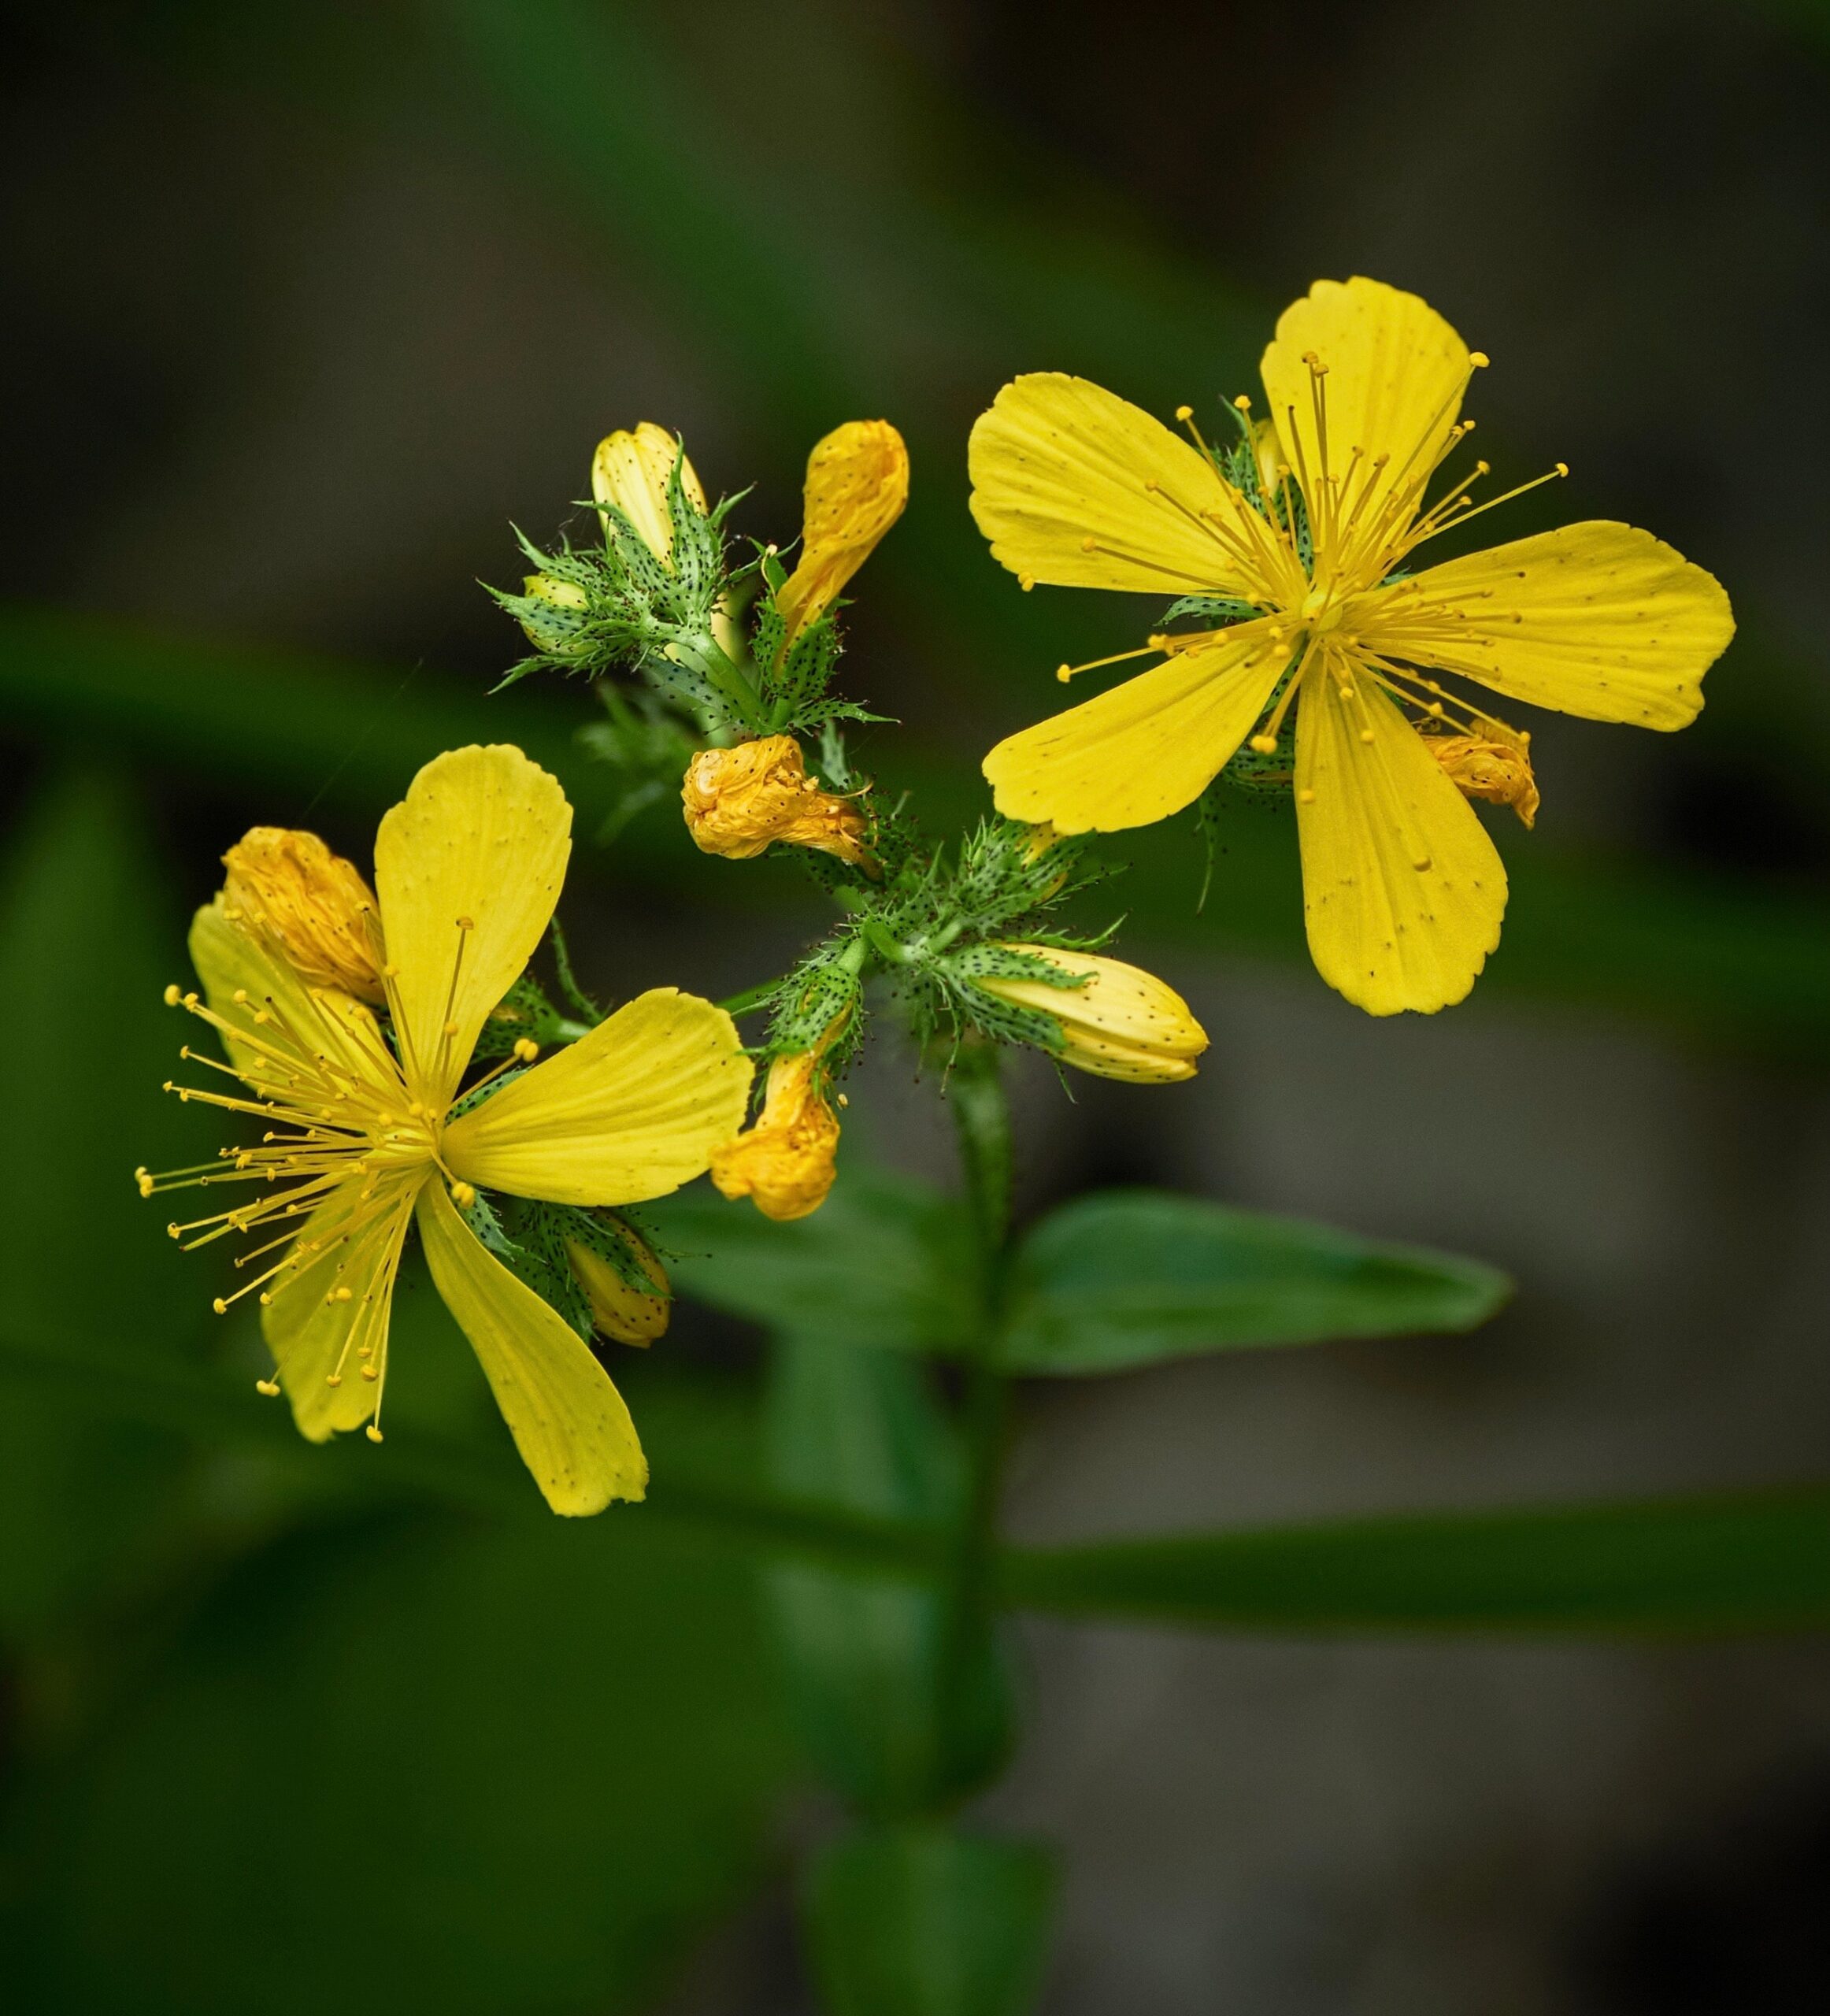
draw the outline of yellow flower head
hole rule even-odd
[[[774,1221],[791,1221],[812,1214],[824,1203],[834,1180],[840,1125],[824,1095],[824,1051],[843,1025],[835,1024],[819,1049],[781,1055],[771,1064],[762,1112],[754,1127],[717,1148],[710,1164],[712,1182],[728,1199],[752,1198],[758,1210]]]
[[[1103,956],[1033,943],[1017,943],[1002,948],[1034,957],[1084,981],[1074,988],[1057,988],[1039,978],[981,976],[973,984],[1020,1008],[1047,1013],[1061,1026],[1061,1062],[1095,1075],[1140,1084],[1175,1083],[1195,1076],[1195,1060],[1208,1047],[1209,1038],[1184,1001],[1163,981],[1139,968]]]
[[[255,828],[222,858],[228,872],[222,899],[226,910],[241,927],[266,941],[309,984],[329,987],[378,1004],[384,997],[375,949],[376,899],[358,870],[312,833],[271,828]]]
[[[847,422],[818,442],[809,457],[806,479],[802,550],[797,566],[776,598],[789,642],[824,613],[903,512],[909,493],[909,460],[898,431],[885,421]]]
[[[671,1313],[671,1291],[666,1273],[653,1252],[624,1225],[618,1231],[626,1250],[632,1251],[653,1285],[647,1293],[632,1284],[610,1261],[578,1241],[567,1241],[566,1255],[574,1276],[585,1292],[597,1329],[606,1337],[626,1344],[645,1347],[665,1332]]]
[[[1540,800],[1528,754],[1529,736],[1522,732],[1511,730],[1491,717],[1479,717],[1469,735],[1426,735],[1426,745],[1443,771],[1464,795],[1510,806],[1528,830],[1533,826]]]
[[[707,513],[706,500],[696,473],[676,438],[654,423],[643,421],[632,431],[614,432],[599,443],[593,459],[591,474],[593,496],[598,506],[617,506],[629,519],[646,544],[664,563],[671,560],[673,534],[668,502],[668,487],[676,464],[680,465],[681,487],[687,499],[702,516]]]
[[[1439,669],[1527,702],[1595,719],[1673,730],[1698,712],[1701,678],[1733,634],[1728,600],[1715,580],[1647,533],[1613,522],[1584,522],[1393,579],[1424,543],[1489,507],[1470,500],[1484,462],[1427,496],[1434,477],[1473,428],[1458,417],[1465,387],[1486,361],[1418,298],[1358,277],[1317,284],[1284,313],[1261,362],[1272,435],[1235,401],[1252,446],[1248,476],[1096,384],[1055,372],[1022,377],[1005,387],[972,435],[972,510],[996,557],[1024,581],[1243,600],[1254,613],[1231,628],[1155,636],[1146,650],[1164,662],[1095,699],[1001,743],[984,762],[1000,812],[1075,833],[1145,825],[1189,806],[1246,741],[1270,747],[1294,710],[1297,805],[1310,947],[1324,979],[1369,1012],[1432,1011],[1463,998],[1498,940],[1507,888],[1499,857],[1453,776],[1416,728],[1480,736],[1481,720],[1431,676]]]
[[[278,1377],[302,1432],[313,1441],[365,1425],[375,1440],[388,1361],[390,1300],[408,1228],[417,1222],[434,1284],[473,1345],[523,1457],[555,1511],[583,1514],[644,1492],[647,1469],[625,1406],[591,1351],[565,1321],[487,1249],[466,1218],[480,1187],[565,1205],[607,1206],[662,1195],[702,1172],[743,1116],[752,1070],[729,1016],[672,988],[651,991],[459,1114],[452,1111],[481,1028],[539,946],[556,904],[569,853],[571,811],[556,781],[515,748],[471,747],[435,758],[382,821],[375,847],[378,932],[391,1041],[369,1008],[349,992],[310,980],[220,898],[197,914],[190,944],[204,994],[167,994],[217,1030],[229,1061],[183,1054],[243,1084],[220,1092],[180,1088],[180,1096],[252,1117],[261,1145],[228,1150],[207,1169],[139,1177],[143,1195],[197,1184],[249,1185],[250,1199],[171,1230],[191,1246],[241,1233],[257,1242],[237,1263],[256,1269],[229,1301],[257,1292]]]
[[[685,820],[692,839],[702,851],[736,859],[754,858],[777,840],[821,850],[870,870],[876,865],[864,843],[865,817],[855,801],[824,791],[806,773],[802,750],[792,736],[778,735],[699,753],[685,772],[682,795]]]

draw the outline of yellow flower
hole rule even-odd
[[[1422,667],[1467,676],[1517,699],[1595,719],[1674,730],[1697,713],[1701,676],[1733,634],[1728,601],[1717,581],[1647,533],[1613,522],[1580,523],[1393,580],[1421,543],[1476,514],[1467,489],[1484,464],[1425,503],[1430,480],[1473,426],[1457,417],[1471,373],[1487,361],[1418,298],[1358,277],[1317,284],[1282,316],[1261,365],[1275,437],[1253,436],[1259,479],[1287,482],[1279,523],[1223,478],[1214,457],[1100,387],[1059,373],[1023,376],[1005,387],[972,435],[972,510],[996,557],[1024,581],[1244,600],[1255,613],[1235,627],[1152,639],[1164,662],[1095,699],[1006,740],[984,762],[1002,813],[1072,833],[1147,825],[1189,806],[1248,737],[1262,750],[1295,709],[1295,787],[1310,950],[1324,979],[1369,1012],[1432,1011],[1463,998],[1498,938],[1507,884],[1492,842],[1413,721],[1484,739],[1498,724],[1444,690]],[[1314,543],[1306,565],[1287,506],[1298,491]]]
[[[230,1150],[206,1169],[139,1177],[143,1194],[203,1182],[252,1184],[254,1199],[172,1229],[193,1246],[232,1233],[256,1234],[257,1271],[234,1298],[257,1291],[277,1374],[301,1430],[313,1441],[365,1425],[375,1440],[388,1361],[390,1300],[408,1227],[417,1222],[434,1284],[474,1347],[524,1460],[555,1511],[583,1514],[644,1492],[647,1469],[627,1409],[591,1351],[565,1321],[487,1249],[466,1219],[479,1187],[572,1206],[604,1206],[661,1195],[699,1173],[743,1117],[752,1070],[728,1015],[697,997],[654,989],[460,1114],[452,1112],[480,1031],[537,947],[554,909],[569,853],[571,811],[556,781],[514,747],[469,747],[435,758],[381,823],[376,847],[377,920],[391,1034],[350,994],[306,980],[219,899],[197,914],[190,944],[206,996],[167,993],[217,1029],[245,1095],[180,1088],[180,1095],[254,1117],[262,1145]]]
[[[696,473],[676,438],[654,423],[643,421],[632,431],[614,432],[598,444],[591,469],[592,495],[598,506],[617,506],[629,519],[644,542],[664,563],[671,560],[673,536],[667,491],[676,462],[680,465],[681,486],[686,498],[702,516],[707,513],[706,500]]]
[[[573,1273],[586,1294],[597,1329],[617,1342],[645,1347],[665,1332],[671,1313],[671,1288],[665,1270],[653,1252],[624,1226],[619,1228],[625,1245],[631,1247],[654,1287],[646,1293],[630,1284],[610,1261],[579,1241],[567,1241],[566,1254]]]
[[[694,842],[702,851],[735,859],[753,859],[776,839],[824,851],[856,865],[874,869],[875,864],[863,842],[865,818],[854,801],[823,791],[806,773],[802,750],[791,736],[772,736],[723,748],[708,749],[695,756],[685,773],[682,793],[685,820]]]
[[[823,1204],[835,1179],[839,1122],[824,1095],[823,1043],[820,1050],[788,1054],[774,1060],[767,1078],[763,1111],[754,1127],[720,1147],[712,1156],[710,1170],[713,1183],[728,1199],[750,1197],[765,1217],[785,1222],[809,1215]],[[825,1040],[829,1043],[840,1025],[836,1024]]]
[[[1001,948],[1037,958],[1069,974],[1084,976],[1084,985],[1060,988],[1039,979],[995,976],[977,977],[972,984],[1019,1007],[1048,1014],[1061,1025],[1061,1062],[1095,1075],[1140,1084],[1179,1082],[1196,1075],[1195,1059],[1208,1047],[1209,1039],[1184,1000],[1163,981],[1139,968],[1103,956],[1033,943],[1015,943]]]
[[[824,613],[900,516],[908,499],[909,463],[906,447],[898,431],[885,421],[846,422],[818,442],[809,456],[806,479],[802,553],[795,569],[776,597],[776,606],[785,623],[787,643]]]
[[[358,870],[309,832],[256,827],[222,858],[228,872],[222,899],[227,914],[243,928],[265,939],[309,984],[331,987],[378,1004],[385,992],[375,954],[376,899]]]

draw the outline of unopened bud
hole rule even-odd
[[[228,872],[223,894],[224,906],[236,925],[270,943],[308,984],[331,987],[376,1004],[386,997],[368,923],[376,911],[376,899],[359,871],[311,832],[256,827],[223,857]]]
[[[1426,736],[1424,742],[1447,775],[1465,796],[1510,806],[1528,830],[1533,825],[1541,801],[1528,756],[1528,736],[1491,720],[1482,724],[1490,732],[1465,736]]]
[[[846,422],[818,442],[809,457],[806,479],[802,554],[794,572],[776,598],[789,642],[824,613],[901,515],[909,496],[909,458],[902,436],[887,421]]]
[[[735,859],[753,859],[776,840],[817,849],[869,870],[876,866],[862,841],[866,821],[855,801],[821,790],[806,774],[802,752],[792,736],[773,736],[724,748],[704,750],[693,758],[684,776],[682,794],[685,820],[694,842],[702,851]]]
[[[750,1197],[766,1217],[785,1222],[809,1215],[824,1203],[835,1178],[840,1125],[823,1093],[821,1054],[804,1051],[778,1058],[770,1067],[762,1112],[754,1126],[713,1152],[709,1168],[713,1184],[728,1199]]]
[[[1194,1077],[1196,1058],[1208,1047],[1208,1037],[1184,1000],[1163,981],[1140,969],[1103,956],[1025,943],[1002,948],[1040,959],[1069,974],[1084,977],[1084,985],[1058,988],[1039,978],[998,976],[978,977],[974,984],[1021,1008],[1042,1012],[1054,1018],[1061,1030],[1060,1061],[1092,1074],[1138,1083],[1168,1083]]]
[[[574,1275],[585,1292],[596,1327],[604,1335],[620,1343],[645,1347],[666,1332],[672,1309],[669,1280],[658,1259],[643,1241],[619,1222],[617,1236],[653,1284],[653,1292],[644,1292],[628,1281],[611,1261],[577,1240],[566,1241],[566,1255]]]
[[[674,534],[668,502],[669,484],[677,462],[680,465],[681,487],[686,498],[702,517],[708,512],[705,494],[690,461],[676,438],[658,425],[644,421],[632,432],[617,431],[602,440],[595,453],[591,473],[593,495],[598,506],[616,506],[628,518],[643,541],[663,563],[670,561]]]
[[[524,605],[520,612],[522,632],[537,650],[561,656],[576,642],[590,605],[584,589],[576,584],[543,573],[524,576],[523,590]]]

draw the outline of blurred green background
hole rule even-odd
[[[1324,992],[1304,959],[1290,826],[1242,804],[1198,917],[1199,846],[1185,826],[1126,842],[1127,950],[1186,991],[1215,1040],[1198,1084],[1169,1092],[1021,1080],[1025,1211],[1095,1182],[1154,1181],[1480,1254],[1520,1277],[1517,1304],[1476,1337],[1205,1361],[1028,1395],[1009,1509],[1029,1541],[1795,1482],[1830,1462],[1824,1211],[1830,1201],[1830,714],[1822,484],[1830,38],[1817,8],[1709,0],[1369,0],[1303,8],[706,0],[689,12],[579,0],[143,6],[11,11],[4,209],[11,371],[0,658],[6,780],[0,984],[14,1032],[5,1131],[0,1502],[0,1908],[10,2006],[39,2010],[786,2013],[810,2007],[789,1926],[792,1855],[830,1828],[785,1713],[746,1557],[702,1512],[745,1501],[761,1464],[754,1328],[698,1310],[623,1379],[657,1466],[692,1488],[581,1532],[532,1515],[470,1364],[423,1283],[403,1295],[384,1500],[363,1451],[309,1451],[215,1367],[258,1361],[132,1192],[130,1168],[189,1160],[197,1137],[157,1090],[180,1038],[157,1002],[222,850],[254,822],[310,825],[365,861],[376,816],[440,747],[512,737],[560,772],[591,831],[613,794],[573,739],[591,699],[554,683],[485,699],[517,643],[476,583],[514,578],[509,521],[550,537],[606,429],[650,417],[679,429],[713,491],[758,484],[739,524],[789,537],[806,447],[845,417],[892,418],[914,458],[911,510],[856,585],[848,690],[902,721],[863,752],[941,830],[982,807],[978,755],[1058,700],[1050,668],[1132,640],[1134,608],[1013,588],[966,514],[965,431],[1013,371],[1075,369],[1158,409],[1247,388],[1276,310],[1317,276],[1364,271],[1421,292],[1494,357],[1478,413],[1501,471],[1576,470],[1505,529],[1587,515],[1642,522],[1724,580],[1743,628],[1682,738],[1532,720],[1546,813],[1506,844],[1515,889],[1504,943],[1469,1006],[1430,1021],[1374,1025]],[[1031,1744],[988,1817],[1058,1843],[1068,1871],[1049,2012],[1684,2012],[1810,2005],[1829,1957],[1830,1658],[1809,1638],[1696,1644],[1232,1637],[1058,1621],[1022,1627]],[[587,985],[732,991],[778,969],[821,917],[792,865],[703,860],[664,809],[578,858],[565,910]],[[853,1084],[846,1147],[944,1176],[946,1129],[893,1043]]]

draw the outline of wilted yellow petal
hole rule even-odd
[[[806,479],[802,553],[795,570],[775,599],[789,640],[823,614],[900,516],[907,502],[909,473],[906,448],[898,432],[886,421],[863,421],[846,423],[819,441],[809,456]]]
[[[1183,653],[1095,699],[1006,739],[991,751],[983,765],[1000,813],[1028,823],[1049,822],[1061,834],[1116,831],[1161,821],[1193,802],[1239,747],[1261,713],[1288,658],[1286,647],[1254,624]]]
[[[617,431],[600,442],[594,455],[591,473],[593,495],[598,505],[616,505],[631,521],[645,543],[664,561],[671,558],[673,534],[667,499],[668,487],[676,462],[683,460],[683,450],[675,437],[654,423],[643,421],[634,431]],[[680,471],[683,492],[702,516],[707,512],[706,498],[690,461],[685,460]]]
[[[472,1345],[524,1462],[554,1512],[570,1515],[592,1514],[617,1499],[638,1500],[645,1495],[648,1468],[626,1406],[587,1344],[543,1300],[487,1251],[462,1220],[442,1184],[434,1180],[424,1186],[417,1217],[434,1284]]]
[[[775,1059],[770,1067],[763,1110],[752,1128],[718,1146],[710,1162],[711,1179],[721,1194],[732,1199],[750,1197],[766,1217],[787,1222],[809,1215],[824,1203],[835,1180],[840,1125],[826,1098],[821,1064],[822,1050],[787,1054]],[[835,1037],[843,1023],[839,1022],[828,1034]]]
[[[307,983],[329,986],[378,1005],[384,998],[375,955],[376,899],[358,870],[311,832],[265,827],[253,828],[223,857],[227,871],[224,906],[236,922],[271,941]]]
[[[1067,973],[1084,978],[1086,984],[1075,988],[1056,988],[1039,979],[996,976],[980,978],[973,984],[1017,1006],[1047,1014],[1057,1019],[1062,1034],[1061,1062],[1093,1074],[1134,1083],[1170,1083],[1195,1076],[1195,1059],[1207,1048],[1210,1040],[1184,1000],[1163,981],[1143,969],[1102,955],[1032,943],[1017,943],[1006,948],[1039,958]]]
[[[556,780],[512,746],[470,747],[438,757],[417,775],[406,799],[382,819],[375,858],[387,959],[394,974],[397,1032],[410,1088],[427,1106],[442,1112],[454,1091],[485,1018],[519,976],[546,928],[558,898],[569,855],[572,812]]]
[[[1469,676],[1511,698],[1590,718],[1671,731],[1687,725],[1702,707],[1701,677],[1730,641],[1736,627],[1727,595],[1714,577],[1647,532],[1616,522],[1587,521],[1447,562],[1368,598],[1361,634],[1370,649]]]
[[[473,1184],[529,1198],[585,1206],[632,1203],[665,1195],[706,1169],[713,1149],[741,1125],[753,1071],[733,1023],[726,1012],[695,996],[665,988],[639,996],[581,1040],[555,1053],[445,1128],[443,1154],[451,1173]]]
[[[1200,592],[1255,595],[1260,573],[1249,561],[1264,543],[1249,509],[1202,454],[1148,413],[1084,379],[1054,372],[1024,375],[1006,386],[973,427],[969,450],[972,513],[996,559],[1027,582],[1131,590],[1172,596]]]
[[[876,865],[863,839],[867,821],[858,800],[821,790],[806,774],[803,752],[794,738],[783,734],[700,752],[691,762],[683,779],[682,802],[689,833],[700,850],[733,859],[754,859],[776,841],[807,847],[874,871]]]
[[[1354,676],[1353,699],[1344,701],[1333,673],[1317,670],[1307,676],[1298,702],[1296,786],[1309,947],[1321,977],[1351,1002],[1376,1015],[1433,1011],[1463,999],[1498,940],[1506,895],[1506,871],[1483,825],[1413,728],[1368,672]]]
[[[1454,329],[1419,297],[1358,276],[1345,284],[1322,280],[1284,311],[1261,361],[1261,376],[1285,455],[1307,494],[1315,491],[1324,471],[1342,485],[1339,506],[1358,506],[1361,522],[1370,522],[1391,493],[1421,487],[1455,424],[1469,374],[1470,353]],[[1317,385],[1325,406],[1326,456],[1318,436]],[[1306,359],[1311,354],[1326,371],[1317,382]],[[1406,523],[1417,502],[1413,497],[1400,517]],[[1310,517],[1321,515],[1311,495]]]
[[[417,1179],[395,1180],[364,1200],[365,1178],[350,1178],[308,1218],[300,1231],[298,1270],[283,1277],[261,1311],[261,1326],[298,1429],[313,1442],[361,1427],[376,1410],[389,1332],[390,1306],[402,1247],[418,1187]]]

